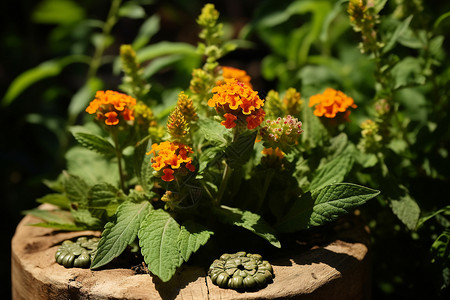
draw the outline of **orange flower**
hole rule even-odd
[[[275,157],[281,160],[282,159],[284,158],[285,154],[281,149],[277,147],[273,149],[273,148],[269,147],[271,148],[264,148],[261,153],[264,155],[269,156]]]
[[[219,80],[216,84],[216,85],[220,85],[232,79],[236,79],[238,81],[243,83],[251,88],[253,88],[250,82],[251,78],[246,72],[245,70],[238,69],[238,68],[223,66],[222,69],[222,73],[223,81]]]
[[[151,151],[148,152],[147,155],[153,154],[155,156],[151,158],[152,166],[156,171],[163,171],[164,175],[161,177],[163,180],[168,182],[174,180],[174,172],[185,167],[187,169],[192,172],[196,171],[195,170],[195,166],[192,165],[192,158],[187,155],[194,152],[192,150],[189,146],[179,143],[171,142],[166,141],[159,144],[153,144]]]
[[[212,98],[208,100],[208,106],[215,107],[217,112],[227,119],[221,123],[227,128],[232,128],[236,126],[235,120],[239,119],[247,122],[247,129],[253,129],[259,126],[263,120],[265,114],[262,108],[264,105],[264,101],[259,98],[258,93],[248,86],[240,82],[235,79],[231,79],[224,84],[215,87],[211,90],[214,94]]]
[[[110,125],[117,125],[119,122],[119,117],[127,121],[134,120],[134,114],[133,110],[136,103],[136,99],[127,95],[117,92],[109,90],[105,91],[97,91],[96,95],[94,100],[92,100],[86,110],[90,115],[96,113],[97,118],[101,120],[105,118],[105,124]]]
[[[318,94],[310,97],[309,102],[309,107],[315,106],[314,115],[320,117],[324,116],[328,118],[335,118],[338,113],[344,113],[347,118],[351,111],[347,111],[348,107],[354,108],[358,107],[354,104],[354,100],[350,97],[346,96],[343,92],[330,88],[327,88],[323,94]]]

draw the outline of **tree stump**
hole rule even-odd
[[[275,278],[267,287],[255,292],[239,292],[227,289],[222,289],[212,283],[203,268],[190,266],[181,267],[171,281],[164,283],[149,274],[137,274],[131,269],[104,269],[96,271],[76,268],[67,269],[55,262],[55,253],[60,243],[64,240],[88,235],[99,236],[100,232],[91,231],[75,232],[64,232],[26,225],[41,222],[36,217],[26,216],[20,223],[12,240],[12,294],[14,300],[28,299],[278,299],[282,298],[303,299],[370,299],[370,271],[369,236],[363,225],[349,222],[336,224],[341,227],[337,238],[327,244],[313,246],[300,253],[291,254],[282,258],[270,260],[274,270]]]

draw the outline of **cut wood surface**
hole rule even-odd
[[[14,300],[24,299],[28,300],[33,299],[281,299],[285,298],[300,299],[368,299],[370,294],[370,262],[368,250],[368,235],[362,226],[349,228],[348,223],[337,239],[323,246],[315,246],[305,251],[291,256],[270,261],[274,270],[275,278],[267,287],[256,292],[241,292],[217,287],[211,281],[203,268],[189,266],[180,268],[174,278],[167,283],[163,283],[157,278],[147,274],[136,274],[132,269],[104,269],[96,271],[76,268],[67,269],[55,262],[55,253],[60,243],[64,240],[89,235],[99,236],[100,232],[91,231],[75,232],[64,232],[26,225],[41,222],[36,217],[26,216],[20,223],[12,240],[12,291]]]

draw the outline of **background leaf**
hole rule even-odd
[[[70,202],[66,195],[59,193],[51,193],[53,194],[48,194],[36,200],[39,203],[47,203],[58,206],[59,207],[65,209],[69,209],[70,207]]]
[[[293,232],[305,229],[314,226],[319,226],[337,219],[337,218],[350,212],[367,201],[377,196],[381,192],[354,184],[344,183],[340,184],[328,185],[323,188],[306,193],[297,199],[286,215],[275,227],[279,232]]]
[[[139,227],[142,221],[151,209],[150,203],[146,201],[139,203],[135,203],[126,201],[120,205],[117,210],[117,219],[113,222],[107,223],[100,239],[97,251],[92,263],[91,268],[92,269],[98,268],[105,265],[121,254],[129,244],[131,244],[136,238]]]
[[[214,213],[219,217],[218,220],[227,224],[238,226],[242,227],[263,238],[269,242],[274,246],[281,249],[281,244],[277,238],[275,230],[267,223],[262,219],[262,217],[249,211],[245,211],[235,208],[228,207],[223,205],[219,208],[215,208]]]
[[[190,220],[188,220],[182,224],[179,236],[178,237],[178,247],[180,250],[181,256],[184,261],[188,261],[191,255],[197,251],[200,247],[206,244],[213,232],[208,230],[203,226]]]
[[[87,133],[79,132],[75,132],[77,133],[73,133],[73,134],[75,138],[80,144],[88,149],[96,152],[103,155],[108,156],[114,156],[115,154],[115,149],[114,147],[109,141],[102,137]]]
[[[158,209],[150,212],[141,224],[138,234],[139,238],[139,243],[142,253],[150,271],[164,282],[169,281],[174,274],[177,267],[181,266],[180,252],[178,248],[178,237],[180,233],[180,226],[171,215],[162,209]]]

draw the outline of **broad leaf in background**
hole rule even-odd
[[[275,230],[260,216],[249,211],[245,211],[235,208],[233,208],[222,205],[220,208],[215,208],[214,212],[218,217],[219,221],[223,222],[227,224],[238,226],[242,227],[263,238],[269,242],[274,246],[281,249],[281,244],[277,238]]]
[[[180,233],[180,226],[172,216],[167,212],[161,209],[150,211],[142,222],[138,232],[139,244],[141,248],[141,252],[147,265],[149,270],[155,275],[159,277],[164,282],[169,281],[175,272],[177,267],[181,265],[182,261],[180,252],[178,246],[178,237]]]
[[[127,201],[120,205],[117,210],[117,218],[114,222],[110,222],[106,224],[100,240],[97,251],[92,263],[91,268],[94,269],[105,265],[121,254],[129,244],[130,244],[136,239],[140,224],[144,218],[148,215],[152,208],[149,202],[145,201],[139,203],[135,203]]]
[[[95,95],[96,91],[103,89],[103,81],[96,77],[93,77],[88,79],[88,80],[73,96],[71,100],[68,108],[69,120],[69,124],[74,124],[78,115],[85,110],[91,100],[93,100]]]
[[[381,188],[383,191],[383,195],[387,200],[391,207],[392,211],[407,228],[411,230],[415,230],[417,226],[421,212],[420,208],[414,199],[410,196],[409,191],[406,187],[400,184],[394,184],[392,178],[387,178]]]
[[[216,121],[211,118],[199,118],[198,123],[199,129],[205,139],[215,145],[224,145],[231,139],[231,135],[230,130],[227,130],[224,126],[220,124]]]
[[[324,139],[328,136],[328,134],[325,128],[320,121],[319,118],[314,115],[312,109],[308,106],[306,104],[302,110],[302,127],[304,130],[302,134],[301,133],[302,144],[307,145],[311,148],[314,148],[323,144]]]
[[[154,35],[159,31],[160,27],[160,18],[158,15],[154,15],[150,17],[142,24],[136,37],[132,44],[132,48],[136,51],[140,49],[147,44]]]
[[[239,168],[245,164],[249,159],[253,152],[253,148],[255,143],[256,136],[258,132],[256,131],[248,131],[238,135],[237,139],[230,144],[225,150],[225,154],[227,159],[227,163],[229,164],[231,168],[235,169]]]
[[[29,214],[36,217],[41,219],[49,223],[54,223],[66,225],[75,225],[73,216],[72,216],[70,212],[63,210],[43,210],[36,208],[35,209],[27,210],[22,213],[27,214]]]
[[[48,203],[59,207],[63,209],[69,209],[70,207],[70,202],[66,195],[65,194],[55,193],[51,193],[53,194],[48,194],[36,200],[39,203]]]
[[[69,172],[64,172],[64,191],[68,199],[73,203],[78,203],[87,205],[88,201],[88,192],[90,187],[85,180],[80,177],[67,173]]]
[[[180,232],[178,238],[178,248],[180,249],[181,257],[184,261],[188,261],[191,255],[197,251],[200,247],[206,244],[213,232],[208,230],[203,226],[199,224],[189,220],[182,224]]]
[[[357,207],[363,204],[369,200],[377,196],[380,192],[376,190],[353,184],[345,183],[329,185],[319,189],[308,192],[299,197],[288,212],[275,227],[278,231],[288,233],[306,229],[313,226],[319,226],[335,220],[339,217],[352,211]]]
[[[95,215],[99,214],[102,215],[104,211],[107,215],[108,218],[114,215],[120,203],[126,200],[126,198],[122,191],[115,187],[107,183],[100,183],[91,187],[88,193],[88,209]]]

